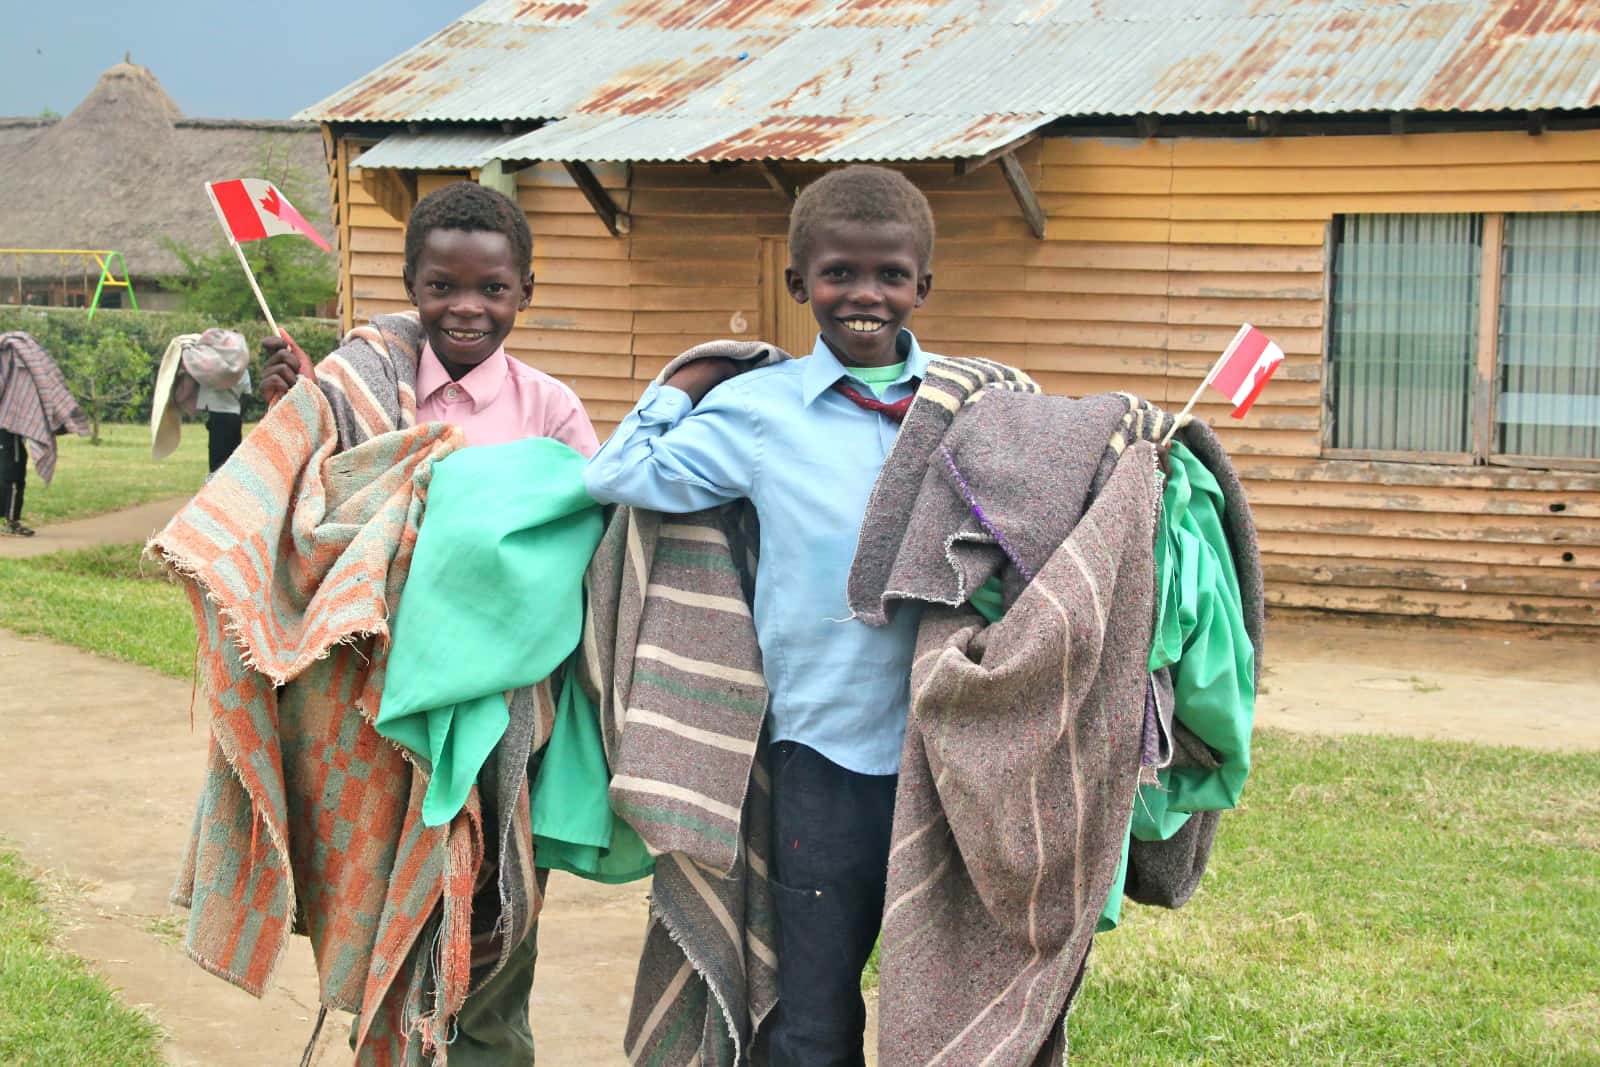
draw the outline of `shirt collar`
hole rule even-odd
[[[506,354],[502,345],[489,357],[454,383],[466,393],[472,404],[473,413],[478,414],[497,398],[509,372]],[[429,344],[425,344],[418,367],[417,394],[419,402],[429,399],[440,390],[451,384],[449,375]]]
[[[849,374],[819,334],[812,352],[802,363],[802,401],[808,406],[837,382]],[[903,371],[891,384],[900,384],[914,378],[925,377],[929,357],[921,348],[914,334],[908,329],[902,329],[901,334],[908,344]]]

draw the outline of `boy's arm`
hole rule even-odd
[[[709,392],[716,383],[734,374],[732,361],[702,360],[683,368],[666,384],[651,384],[638,404],[587,465],[584,478],[589,492],[597,501],[672,513],[697,511],[750,495],[759,458],[759,443],[754,421],[742,398],[733,390]],[[727,366],[698,368],[700,363],[719,363]]]

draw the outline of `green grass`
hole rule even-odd
[[[1126,905],[1121,928],[1096,939],[1087,980],[1068,1025],[1074,1064],[1379,1065],[1442,1064],[1600,1065],[1600,755],[1558,755],[1515,749],[1366,737],[1322,739],[1261,730],[1244,807],[1225,818],[1205,881],[1187,907],[1173,911]]]
[[[1177,912],[1132,907],[1118,930],[1097,939],[1087,982],[1068,1027],[1077,1064],[1600,1064],[1600,757],[1368,737],[1319,739],[1265,731],[1258,736],[1257,763],[1242,809],[1225,819],[1201,892]]]
[[[47,487],[31,469],[25,497],[23,521],[32,527],[101,514],[164,498],[192,494],[202,485],[207,473],[207,440],[205,426],[195,423],[185,424],[180,449],[161,461],[151,460],[149,425],[103,425],[101,445],[91,445],[87,439],[68,434],[56,439],[60,449],[53,482]]]
[[[141,544],[123,544],[70,551],[26,559],[0,559],[0,624],[15,632],[60,641],[100,655],[141,665],[173,677],[189,678],[193,672],[196,636],[190,609],[181,588],[166,581],[154,563],[140,561]]]
[[[119,1004],[110,988],[81,961],[55,947],[55,933],[40,888],[28,878],[16,856],[0,850],[0,1062],[12,1067],[125,1067],[156,1067],[163,1062],[159,1053],[160,1031],[146,1016]]]

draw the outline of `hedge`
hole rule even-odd
[[[252,350],[251,382],[261,382],[260,342],[271,333],[263,320],[222,323],[191,312],[140,311],[100,309],[91,320],[84,309],[24,307],[0,305],[0,332],[19,330],[31,334],[52,356],[70,381],[75,377],[72,363],[110,334],[119,334],[149,356],[149,369],[143,385],[130,401],[103,414],[110,421],[140,422],[149,420],[155,376],[162,356],[173,335],[198,332],[216,325],[240,331],[248,341]],[[337,347],[340,335],[335,319],[291,319],[280,323],[315,360]],[[258,393],[244,399],[245,419],[258,418],[264,407]]]

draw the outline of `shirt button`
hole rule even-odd
[[[461,391],[456,386],[452,385],[447,388],[446,393],[446,399],[450,401],[454,401],[458,399]]]

